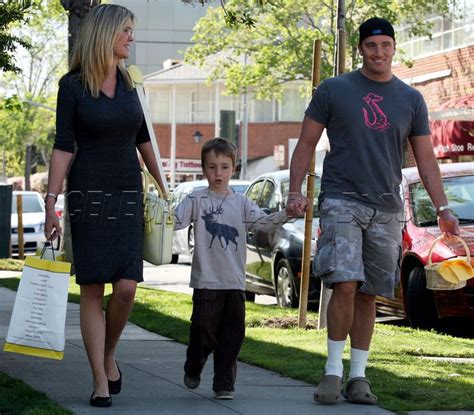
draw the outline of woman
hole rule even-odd
[[[163,186],[137,94],[126,71],[123,60],[128,58],[133,40],[134,16],[128,9],[117,5],[100,5],[93,8],[84,19],[73,54],[70,71],[60,80],[58,92],[56,138],[50,163],[46,211],[45,235],[49,239],[55,239],[61,230],[53,207],[68,170],[68,199],[76,280],[80,287],[80,321],[82,335],[93,375],[93,392],[89,400],[92,406],[106,407],[112,405],[111,394],[117,394],[121,391],[122,375],[115,360],[117,344],[133,306],[137,282],[143,281],[142,241],[143,237],[143,207],[140,168],[136,150],[137,147],[148,169],[163,189]],[[102,306],[105,283],[112,283],[113,291],[104,317]],[[78,148],[73,162],[75,144]]]

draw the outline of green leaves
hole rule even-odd
[[[28,48],[30,44],[19,37],[11,34],[9,30],[10,25],[15,22],[26,22],[26,18],[25,14],[32,5],[32,0],[7,0],[0,3],[0,69],[17,73],[21,70],[16,66],[13,54],[18,44]]]
[[[44,165],[49,154],[54,133],[55,101],[59,76],[66,71],[67,59],[67,38],[66,15],[58,1],[35,0],[27,2],[10,1],[0,4],[0,8],[13,4],[29,4],[21,21],[11,21],[8,27],[11,36],[22,40],[12,50],[11,55],[15,62],[16,70],[0,73],[0,80],[2,87],[0,103],[0,144],[1,150],[5,149],[8,175],[19,175],[23,171],[25,156],[25,145],[33,145],[38,155],[38,163]]]
[[[277,98],[281,96],[283,83],[290,80],[301,79],[310,80],[311,75],[313,43],[315,39],[322,39],[322,56],[321,75],[322,79],[332,76],[336,35],[337,2],[330,0],[315,1],[311,0],[227,0],[221,2],[221,7],[211,1],[206,14],[195,26],[193,40],[195,44],[186,51],[185,60],[192,64],[203,65],[206,60],[211,62],[209,80],[226,79],[226,89],[229,94],[238,95],[250,89],[257,98]],[[346,70],[356,68],[360,62],[357,49],[358,41],[358,27],[362,21],[374,16],[384,17],[395,25],[401,23],[410,25],[412,34],[427,34],[431,30],[426,18],[433,13],[445,13],[452,9],[455,0],[412,0],[400,2],[396,0],[387,0],[381,1],[353,0],[346,3],[346,15],[345,28],[347,40],[346,48],[347,52]],[[252,22],[244,23],[246,15]]]

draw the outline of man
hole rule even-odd
[[[375,321],[375,295],[393,298],[394,288],[398,281],[400,272],[402,203],[399,193],[404,141],[409,138],[421,178],[437,211],[441,231],[450,234],[459,234],[458,221],[449,208],[443,188],[438,165],[433,152],[426,105],[420,93],[402,82],[392,74],[391,65],[395,50],[395,34],[391,24],[382,18],[371,18],[359,26],[359,52],[364,61],[361,69],[324,81],[316,91],[306,111],[299,140],[293,155],[290,173],[290,194],[287,204],[287,213],[291,216],[303,215],[309,201],[301,194],[301,186],[316,146],[325,127],[332,148],[324,161],[321,191],[319,200],[321,233],[314,265],[316,273],[333,292],[328,307],[328,357],[324,375],[314,394],[314,399],[321,403],[336,403],[340,398],[343,375],[342,356],[347,336],[351,338],[351,362],[348,382],[343,391],[344,398],[353,403],[375,404],[377,400],[365,375],[369,349]]]

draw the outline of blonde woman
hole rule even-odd
[[[107,407],[112,404],[111,394],[119,394],[122,384],[122,375],[115,359],[118,341],[132,309],[137,283],[143,280],[142,242],[143,236],[143,218],[142,187],[139,162],[136,149],[140,152],[147,167],[163,188],[138,97],[125,68],[123,60],[128,58],[133,40],[134,16],[128,9],[117,5],[98,5],[84,19],[73,54],[70,71],[60,80],[57,105],[56,137],[50,164],[46,211],[45,233],[48,239],[54,239],[62,232],[54,210],[56,198],[68,173],[68,199],[76,279],[81,288],[80,301],[80,321],[82,335],[93,375],[93,391],[89,401],[92,406]],[[105,283],[112,283],[113,291],[104,317],[102,307]],[[75,146],[77,150],[73,161]]]

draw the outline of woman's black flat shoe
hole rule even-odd
[[[112,399],[110,396],[106,397],[94,396],[94,392],[93,392],[90,398],[89,402],[91,406],[98,407],[110,407],[112,404]]]
[[[108,380],[109,393],[115,395],[120,393],[121,392],[122,382],[122,374],[118,365],[116,361],[115,364],[116,364],[120,377],[119,375],[119,379],[115,380],[116,381]]]

